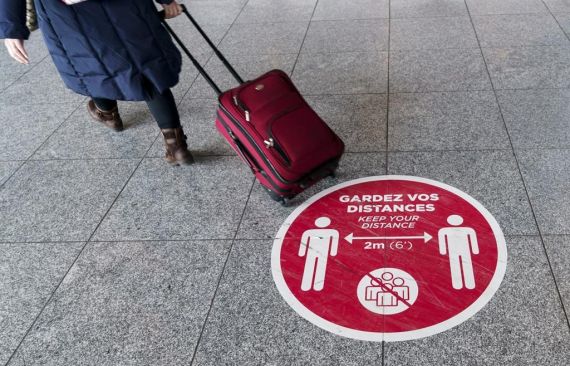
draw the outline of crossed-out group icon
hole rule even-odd
[[[371,277],[370,282],[370,286],[366,286],[365,299],[367,301],[374,301],[377,306],[398,306],[401,300],[406,301],[410,299],[410,287],[405,285],[405,280],[401,277],[395,277],[393,273],[386,271],[379,278]]]

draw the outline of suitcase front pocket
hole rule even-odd
[[[328,127],[309,106],[305,104],[301,104],[287,109],[273,118],[267,125],[268,140],[265,141],[266,147],[272,150],[275,155],[282,159],[291,170],[296,171],[305,171],[321,164],[326,157],[330,146],[332,142],[332,132]]]

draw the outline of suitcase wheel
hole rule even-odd
[[[286,197],[281,196],[274,192],[268,189],[267,190],[267,191],[272,200],[273,200],[280,203],[283,206],[287,206],[287,205],[291,199]]]

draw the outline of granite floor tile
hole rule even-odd
[[[413,92],[446,91],[487,90],[493,89],[480,50],[476,49],[450,49],[447,50],[392,51],[390,55],[390,92]]]
[[[11,175],[25,162],[22,161],[9,161],[5,162],[0,162],[0,185],[1,185],[8,180]]]
[[[67,271],[83,247],[83,243],[44,243],[40,244],[22,243],[0,243],[0,358],[0,363],[4,365],[12,355],[18,345]]]
[[[19,351],[14,356],[6,366],[26,366],[25,360]]]
[[[420,94],[392,94],[390,98],[389,127],[389,151],[414,151],[493,149],[510,149],[510,144],[493,91],[475,92],[434,93]]]
[[[245,211],[243,219],[238,232],[237,238],[244,239],[270,239],[274,238],[279,228],[291,212],[300,204],[319,192],[335,185],[346,181],[369,176],[385,175],[385,169],[386,153],[348,153],[343,156],[335,178],[328,178],[323,180],[300,195],[292,200],[288,206],[284,207],[273,201],[270,198],[264,189],[260,184],[256,183],[252,192]]]
[[[1,95],[2,102],[13,106],[18,105],[54,104],[78,105],[85,97],[74,92],[66,88],[50,58],[46,58],[27,73],[26,73],[17,81],[4,90]]]
[[[570,150],[519,150],[517,154],[530,199],[542,234],[570,234]]]
[[[307,35],[303,44],[302,52],[311,53],[363,52],[380,51],[384,51],[388,50],[389,21],[385,19],[369,19],[367,20],[350,20],[328,21],[315,21],[311,23]]]
[[[234,24],[231,28],[228,35],[223,39],[220,45],[220,49],[223,53],[232,54],[260,55],[269,54],[278,54],[297,53],[300,49],[308,26],[308,22],[283,22],[281,23],[267,23],[260,26],[260,24]]]
[[[10,86],[26,73],[32,70],[35,65],[33,64],[25,65],[17,63],[11,59],[0,59],[0,68],[2,71],[2,78],[0,78],[0,96],[3,90]]]
[[[350,152],[378,152],[385,151],[386,147],[386,122],[387,100],[386,95],[376,95],[348,95],[326,96],[313,96],[307,97],[307,101],[315,110],[319,115],[341,138],[345,144],[345,151]]]
[[[0,193],[0,242],[52,241],[80,241],[87,240],[137,165],[138,160],[93,160],[83,161],[76,160],[72,161],[29,161],[5,184]]]
[[[318,0],[249,0],[235,23],[249,23],[247,24],[260,23],[290,22],[301,21],[310,21]]]
[[[313,20],[328,20],[353,19],[389,18],[389,0],[351,0],[350,2],[343,0],[320,0],[318,3],[313,16]]]
[[[334,335],[311,324],[295,313],[280,296],[272,280],[270,262],[271,240],[264,241],[236,241],[233,248],[198,349],[194,365],[218,365],[222,364],[245,365],[363,365],[382,364],[382,345],[374,342],[359,342]]]
[[[436,49],[455,49],[478,48],[476,37],[469,17],[418,18],[410,19],[392,19],[390,25],[390,50],[397,50]]]
[[[482,48],[483,47],[495,47],[497,48],[506,47],[564,45],[570,45],[570,41],[562,31],[554,18],[549,14],[524,14],[520,15],[503,15],[481,16],[473,16],[473,22]]]
[[[399,365],[507,365],[511,366],[528,365],[544,365],[565,366],[570,356],[570,349],[566,346],[570,341],[570,334],[539,237],[507,237],[508,261],[506,274],[500,288],[488,304],[472,318],[452,329],[436,335],[418,340],[385,344],[385,362],[386,366]]]
[[[570,1],[566,0],[544,0],[544,2],[552,13],[570,13]]]
[[[570,89],[551,89],[549,90],[535,90],[499,91],[498,96],[504,118],[509,130],[514,148],[570,148],[570,104]]]
[[[189,364],[228,252],[230,241],[98,243],[90,243],[77,261],[21,346],[21,350],[27,364],[36,365],[168,365]]]
[[[567,312],[570,307],[570,236],[544,236],[544,242],[547,250],[554,275]]]
[[[125,128],[123,132],[115,132],[102,124],[95,121],[90,117],[85,106],[80,107],[42,146],[32,158],[40,160],[45,159],[85,159],[108,158],[142,158],[155,140],[159,130],[145,103],[122,103],[118,105]]]
[[[516,160],[511,151],[489,151],[453,152],[444,152],[390,153],[388,159],[388,174],[419,176],[432,179],[448,184],[461,190],[479,201],[497,220],[503,231],[507,235],[533,235],[538,233],[520,174],[517,168]]]
[[[293,80],[302,93],[315,95],[328,94],[384,93],[387,91],[387,78],[388,68],[387,63],[388,57],[387,52],[372,53],[307,54],[301,53],[293,75]]]
[[[553,15],[555,16],[555,17],[558,22],[563,29],[566,34],[566,35],[570,35],[570,13],[558,13]]]
[[[466,16],[468,15],[464,0],[391,0],[390,5],[390,15],[392,19],[397,18],[424,17],[436,17],[459,16]]]
[[[236,157],[210,157],[197,159],[195,164],[182,167],[170,166],[161,159],[145,159],[124,190],[100,226],[94,237],[98,241],[115,240],[175,240],[198,239],[230,239],[234,237],[253,182],[253,178],[247,166]]]
[[[198,70],[194,67],[189,59],[188,60],[184,54],[182,68],[181,72],[179,76],[180,79],[177,85],[170,89],[171,90],[175,98],[176,103],[179,104],[186,95],[198,76],[199,74]],[[203,64],[207,61],[203,61],[202,65]]]
[[[31,106],[13,104],[9,102],[0,101],[0,119],[3,125],[11,127],[0,129],[0,145],[3,147],[0,150],[0,160],[24,160],[30,157],[44,142],[72,113],[77,107],[75,103],[54,105],[44,104]]]
[[[472,16],[473,15],[483,15],[506,14],[519,14],[548,13],[548,9],[544,5],[543,0],[466,0],[467,5]]]
[[[179,110],[182,124],[187,138],[187,142],[189,149],[194,156],[215,155],[234,155],[233,151],[229,145],[219,133],[215,127],[216,112],[218,103],[214,100],[208,99],[189,99],[180,104]],[[160,135],[149,151],[147,156],[152,157],[163,157],[165,153],[164,140]]]
[[[212,49],[184,14],[178,17],[171,20],[170,19],[168,24],[172,27],[183,43],[197,60],[202,64],[203,64],[214,54]],[[222,40],[230,28],[231,23],[225,24],[203,24],[199,22],[200,25],[206,34],[214,44],[218,45]],[[191,64],[191,62],[184,53],[182,53],[183,63]]]
[[[503,49],[497,48],[487,48],[483,49],[484,54],[495,89],[520,89],[543,88],[565,88],[570,87],[570,47],[532,47]]]
[[[297,54],[275,54],[273,55],[228,55],[227,58],[238,74],[245,80],[250,80],[259,77],[264,73],[273,69],[280,69],[290,74],[297,58]],[[218,58],[212,58],[206,66],[206,70],[210,76],[214,81],[223,91],[237,86],[237,82]],[[216,93],[201,75],[192,86],[186,98],[204,98],[217,99]]]
[[[231,24],[237,18],[245,4],[243,1],[207,0],[209,1],[193,1],[186,4],[188,10],[200,25],[215,24]]]

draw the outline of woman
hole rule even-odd
[[[87,107],[89,113],[95,120],[116,131],[122,131],[123,125],[117,106],[117,100],[136,101],[146,101],[162,132],[165,142],[167,162],[189,164],[194,160],[188,150],[174,98],[170,89],[178,83],[181,66],[181,56],[162,24],[152,0],[85,0],[69,6],[63,0],[35,0],[39,23],[50,54],[66,86],[77,93],[91,97]],[[17,61],[25,64],[29,62],[23,43],[29,36],[29,31],[26,27],[26,0],[0,0],[0,39],[5,39],[5,44],[11,56]],[[166,19],[177,16],[183,11],[175,0],[156,0],[165,10]]]

